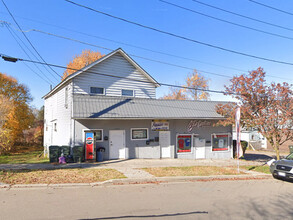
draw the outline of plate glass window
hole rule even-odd
[[[95,130],[95,137],[96,141],[102,141],[103,139],[102,134],[103,136],[102,130]]]
[[[90,87],[90,93],[95,94],[102,94],[103,96],[104,92],[104,88],[98,87]]]
[[[191,152],[191,146],[192,142],[191,141],[192,135],[178,135],[177,138],[177,153],[182,153]]]
[[[122,96],[134,96],[134,91],[132,90],[122,89]]]
[[[148,130],[145,128],[141,128],[143,129],[131,129],[131,139],[134,140],[146,140],[148,137]]]
[[[212,135],[212,151],[227,151],[228,149],[228,145],[229,135],[227,134],[216,134]]]

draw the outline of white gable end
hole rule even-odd
[[[118,52],[109,57],[86,70],[73,78],[74,94],[90,94],[90,87],[95,87],[104,88],[106,96],[122,96],[122,89],[130,90],[134,90],[134,97],[145,98],[156,98],[156,84],[151,81],[147,75],[134,65],[129,62],[123,55]],[[118,77],[113,77],[102,75],[105,74]]]

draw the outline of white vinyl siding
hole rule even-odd
[[[156,92],[155,85],[149,81],[149,79],[132,65],[121,55],[118,53],[100,63],[94,66],[88,70],[90,72],[85,72],[79,75],[74,78],[74,94],[88,94],[90,87],[100,87],[105,88],[105,95],[110,96],[121,96],[121,89],[133,90],[135,97],[144,98],[156,98]],[[97,73],[107,74],[117,76],[117,78],[100,75]],[[137,80],[139,81],[132,81]],[[147,82],[140,82],[145,81]]]
[[[71,126],[72,104],[72,83],[68,83],[60,88],[56,93],[45,99],[45,113],[44,118],[45,116],[44,135],[44,146],[57,145],[70,145],[71,140]],[[64,97],[67,93],[67,98]],[[67,108],[65,107],[67,103]]]

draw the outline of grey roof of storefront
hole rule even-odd
[[[73,118],[78,119],[194,119],[198,118],[203,119],[223,119],[224,117],[217,113],[215,109],[217,104],[224,104],[229,102],[205,101],[198,101],[176,100],[152,99],[133,98],[125,97],[93,96],[88,95],[74,95]]]

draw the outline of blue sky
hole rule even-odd
[[[293,78],[291,74],[293,66],[274,63],[238,55],[197,44],[142,28],[81,8],[61,0],[5,0],[6,4],[23,30],[36,29],[80,40],[114,50],[121,47],[152,76],[159,82],[182,85],[188,73],[196,69],[209,80],[209,88],[213,90],[224,90],[224,85],[228,85],[230,78],[262,66],[268,75],[267,81],[284,82],[293,83]],[[165,0],[167,1],[205,14],[260,30],[288,37],[292,39],[287,39],[253,31],[219,21],[172,6],[157,0],[84,0],[86,1],[76,0],[76,2],[110,14],[165,31],[217,46],[257,56],[288,62],[293,62],[293,31],[281,29],[242,18],[199,4],[191,0]],[[99,50],[103,55],[111,52],[103,49],[85,45],[36,32],[30,31],[26,34],[47,63],[65,66],[73,57],[84,49]],[[205,3],[247,16],[293,29],[292,20],[293,16],[275,11],[253,3],[247,0],[199,0]],[[0,59],[0,71],[12,76],[28,86],[34,99],[31,104],[38,108],[44,104],[42,98],[50,89],[49,84],[41,79],[21,62],[13,63],[6,62]],[[6,27],[2,25],[0,29],[0,53],[22,58],[28,58],[12,37]],[[286,0],[280,1],[276,0],[258,1],[293,13],[293,2]],[[16,26],[0,0],[0,20],[11,23],[11,27],[16,29]],[[145,60],[134,56],[140,56],[185,67],[183,68]],[[56,85],[60,81],[54,79],[43,66],[39,66],[43,73]],[[230,98],[220,94],[211,94],[211,100],[230,100]],[[164,55],[125,45],[130,44],[135,46],[170,54],[174,56]],[[162,87],[157,90],[157,98],[168,93],[168,87]],[[13,30],[17,35],[29,46],[20,32]],[[54,68],[58,74],[62,75],[64,69]],[[209,72],[230,76],[224,77],[205,73]],[[34,65],[26,63],[33,69],[41,74]],[[86,35],[67,30],[69,29],[85,33]],[[189,59],[183,59],[175,56],[181,56]],[[35,60],[34,55],[29,54]]]

